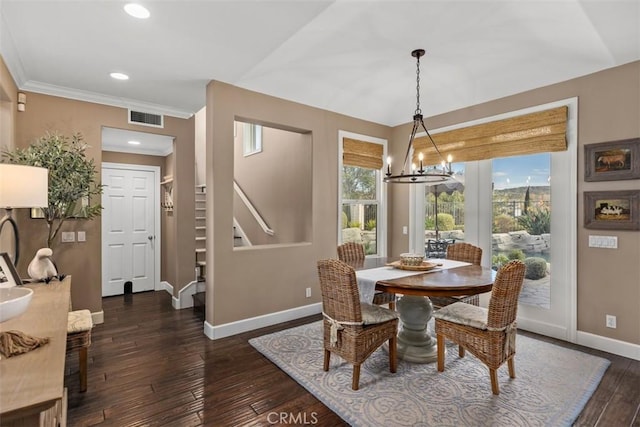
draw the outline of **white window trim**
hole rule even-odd
[[[337,242],[341,243],[342,223],[342,203],[343,199],[342,188],[343,162],[343,138],[349,138],[372,143],[381,144],[383,147],[383,159],[387,158],[387,147],[388,141],[385,139],[339,130],[338,135],[338,195],[337,218]],[[377,173],[376,197],[379,206],[378,213],[378,218],[376,223],[377,239],[376,245],[377,253],[375,256],[385,257],[387,253],[387,193],[386,186],[384,186],[382,168]]]
[[[263,134],[263,127],[257,124],[246,122],[240,122],[243,127],[243,154],[245,158],[252,155],[257,154],[262,152]],[[248,133],[256,138],[252,138],[250,145],[251,150],[247,150],[247,140],[248,136],[247,130],[252,130]]]

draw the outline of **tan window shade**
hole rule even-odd
[[[357,140],[349,138],[343,138],[343,165],[348,166],[352,166],[373,169],[381,169],[383,165],[383,145],[374,143]]]
[[[454,162],[462,162],[547,152],[563,151],[567,149],[566,134],[567,106],[557,108],[510,118],[448,131],[431,135],[443,156],[452,155]],[[414,139],[414,163],[417,163],[417,157],[420,152],[424,153],[424,165],[439,164],[441,160],[427,136]]]

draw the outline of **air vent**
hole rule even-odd
[[[147,113],[138,111],[129,110],[129,123],[161,128],[163,128],[163,116],[158,114]]]

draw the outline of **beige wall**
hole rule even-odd
[[[578,330],[634,344],[640,344],[640,231],[587,230],[583,226],[583,193],[587,191],[640,189],[640,179],[610,182],[584,182],[584,145],[594,143],[640,137],[640,61],[572,80],[430,118],[425,121],[428,128],[433,129],[572,97],[578,97],[578,180],[577,257],[577,290]],[[397,185],[390,194],[390,255],[397,255],[408,248],[408,236],[400,234],[402,225],[408,225],[408,189]],[[409,129],[407,125],[394,129],[391,146],[391,155],[395,158],[403,158]],[[619,247],[616,251],[588,247],[588,234],[617,236]],[[617,315],[617,329],[605,328],[605,314]]]
[[[175,226],[177,239],[175,244],[168,248],[168,258],[174,269],[174,274],[167,278],[174,287],[175,294],[193,279],[193,264],[195,245],[195,231],[193,226],[194,210],[194,177],[193,168],[194,126],[193,119],[184,120],[172,117],[165,117],[165,127],[161,129],[127,124],[127,109],[119,108],[28,92],[27,111],[18,115],[16,122],[16,146],[25,147],[48,131],[57,131],[67,136],[80,131],[89,147],[87,153],[99,166],[102,162],[101,137],[103,126],[175,136],[175,171],[177,206],[173,216],[185,219],[181,222],[176,220]],[[86,308],[94,312],[101,312],[101,220],[97,219],[92,221],[76,220],[67,221],[63,227],[65,231],[86,231],[87,241],[83,243],[60,243],[54,249],[54,257],[61,273],[73,275],[72,290],[73,305],[76,309]],[[25,274],[26,266],[37,249],[46,245],[46,223],[40,219],[30,219],[26,213],[21,213],[20,222],[22,245],[19,272]]]
[[[1,56],[0,59],[0,152],[14,148],[14,138],[15,118],[17,113],[17,87]],[[0,252],[7,252],[13,254],[15,251],[12,234],[8,232],[9,226],[5,226],[0,237]],[[4,209],[0,209],[0,218],[4,217],[5,213]]]
[[[386,139],[390,128],[241,89],[219,82],[211,82],[207,88],[207,170],[212,172],[207,175],[208,198],[207,203],[207,309],[206,321],[214,326],[319,302],[320,297],[316,266],[317,259],[336,257],[338,225],[337,221],[338,131],[343,130]],[[310,243],[298,245],[265,246],[234,252],[231,235],[233,188],[233,121],[240,117],[250,118],[256,122],[278,124],[284,127],[311,132],[312,142],[312,218],[312,237]],[[305,287],[312,287],[312,298],[305,298]]]

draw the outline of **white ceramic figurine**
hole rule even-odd
[[[50,258],[54,252],[49,248],[42,248],[37,251],[35,256],[28,266],[27,272],[32,279],[40,281],[49,279],[57,275],[57,270]]]

